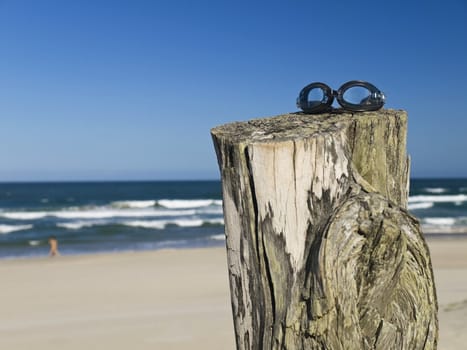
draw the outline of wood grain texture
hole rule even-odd
[[[309,115],[300,113],[229,124],[211,129],[222,177],[227,250],[233,314],[238,349],[436,349],[438,330],[436,296],[429,253],[417,221],[406,212],[409,164],[406,153],[406,135],[407,117],[404,111],[385,110],[376,112]]]

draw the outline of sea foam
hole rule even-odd
[[[222,201],[220,200],[207,199],[189,200],[171,200],[163,199],[157,201],[157,204],[168,209],[195,208],[205,207],[213,205],[222,205]]]
[[[0,225],[0,234],[8,234],[16,231],[27,230],[33,228],[33,225],[2,225],[4,224]]]
[[[425,188],[424,190],[429,193],[431,193],[438,194],[447,192],[447,189],[443,188]]]
[[[159,220],[147,220],[143,221],[141,220],[139,221],[128,221],[121,223],[124,225],[132,227],[138,227],[152,229],[164,229],[167,224],[167,221]]]
[[[456,224],[456,218],[448,217],[427,217],[422,220],[422,222],[428,225],[439,226],[451,226]]]
[[[47,216],[49,214],[46,212],[4,212],[0,214],[1,216],[9,219],[20,220],[35,220],[43,218]]]
[[[219,234],[215,235],[211,235],[210,238],[210,239],[223,241],[224,239],[225,241],[225,234]]]
[[[434,206],[434,203],[432,202],[421,202],[419,203],[409,203],[408,206],[408,210],[426,209],[430,208]]]
[[[95,209],[97,210],[73,211],[60,211],[49,214],[58,218],[69,219],[101,219],[121,217],[134,217],[157,216],[161,216],[161,213],[148,210],[115,210]]]
[[[209,224],[216,225],[224,225],[224,219],[222,218],[216,218],[218,219],[213,219],[205,220],[204,222]]]
[[[152,229],[164,229],[169,225],[173,225],[181,227],[200,227],[206,224],[217,225],[221,225],[224,223],[223,219],[209,219],[205,220],[201,219],[177,219],[175,220],[142,220],[126,221],[121,223],[124,225],[134,227],[138,227]]]
[[[178,226],[183,227],[198,227],[203,225],[203,220],[199,219],[187,219],[183,220],[175,220],[170,223],[172,223]]]
[[[446,203],[450,202],[454,203],[458,203],[467,201],[467,195],[461,194],[457,194],[459,195],[442,195],[438,196],[432,195],[433,196],[427,195],[418,195],[409,197],[408,200],[409,203],[425,202],[440,203]]]
[[[91,227],[99,225],[103,225],[108,224],[108,222],[102,221],[75,221],[77,222],[61,223],[57,223],[56,226],[59,227],[71,230],[78,230],[82,228]]]
[[[170,217],[195,215],[196,211],[192,209],[181,210],[147,209],[107,209],[104,207],[98,207],[94,209],[83,209],[75,208],[72,210],[67,210],[44,212],[4,212],[0,213],[0,217],[17,220],[35,220],[47,217],[54,217],[64,219],[100,219],[145,217]]]
[[[134,208],[138,209],[154,207],[157,203],[157,201],[155,200],[129,200],[127,201],[116,201],[111,203],[111,206],[117,208]]]

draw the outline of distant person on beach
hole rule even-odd
[[[48,240],[48,242],[50,246],[49,256],[52,257],[58,256],[60,255],[58,251],[58,242],[55,236],[50,236]]]

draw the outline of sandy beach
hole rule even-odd
[[[112,349],[234,349],[235,345],[231,313],[225,249],[221,248],[173,250],[127,253],[0,261],[1,294],[0,303],[0,349]],[[467,239],[428,239],[433,262],[439,303],[440,336],[439,350],[462,349],[467,342]]]

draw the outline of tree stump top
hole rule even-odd
[[[385,109],[371,112],[348,112],[340,110],[336,110],[330,113],[316,114],[292,113],[242,122],[235,122],[216,127],[211,130],[213,136],[226,142],[244,147],[290,142],[294,147],[303,140],[306,144],[311,139],[326,138],[328,143],[335,141],[335,135],[339,134],[342,142],[355,174],[361,178],[360,184],[371,191],[378,192],[400,206],[406,208],[407,204],[409,181],[409,160],[406,153],[407,114],[404,110]]]
[[[330,113],[317,114],[291,113],[276,116],[226,124],[214,128],[210,131],[217,136],[230,139],[231,141],[253,143],[262,142],[295,140],[334,131],[338,128],[354,123],[362,124],[360,123],[378,124],[382,119],[391,118],[397,118],[400,122],[405,123],[407,119],[407,113],[402,110],[394,110],[389,109],[369,112],[348,112],[337,110]]]

